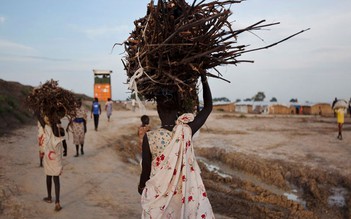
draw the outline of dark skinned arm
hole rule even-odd
[[[65,132],[64,128],[61,127],[61,122],[59,119],[58,121],[52,122],[51,123],[52,130],[55,136],[58,137],[63,137],[65,136]]]
[[[68,125],[67,123],[66,132],[70,131],[69,130],[69,128],[72,123],[72,120],[70,118]]]
[[[57,123],[51,123],[51,127],[53,132],[56,137],[60,137],[60,131],[58,125],[57,127]]]
[[[193,121],[194,122],[189,123],[189,127],[190,126],[192,131],[192,135],[194,135],[203,125],[206,121],[211,112],[213,107],[211,91],[207,81],[207,79],[205,75],[201,75],[201,79],[203,88],[203,96],[204,106],[202,110],[197,114]]]
[[[45,122],[43,118],[40,114],[39,112],[35,112],[35,116],[36,116],[40,124],[44,129],[45,126]]]
[[[138,186],[138,190],[139,194],[142,194],[142,192],[145,186],[145,183],[149,180],[151,171],[151,167],[152,157],[148,141],[147,135],[145,134],[143,138],[142,149],[142,172],[140,176],[140,181]]]
[[[87,120],[83,119],[84,131],[85,134],[87,132],[87,128],[86,121]]]

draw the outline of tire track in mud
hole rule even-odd
[[[319,218],[323,219],[336,218],[350,218],[349,205],[350,207],[350,195],[351,187],[350,178],[343,177],[336,173],[330,173],[304,167],[299,167],[294,164],[271,160],[266,161],[258,157],[251,156],[235,153],[229,153],[222,149],[214,148],[207,149],[201,148],[197,148],[197,154],[207,159],[199,159],[200,166],[202,170],[202,176],[209,193],[209,198],[213,206],[214,211],[233,218],[270,218],[274,219],[283,218]],[[209,170],[208,165],[202,162],[216,164],[221,174]]]

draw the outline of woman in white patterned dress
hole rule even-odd
[[[195,117],[189,113],[177,117],[178,109],[177,101],[173,98],[172,100],[157,97],[157,108],[161,123],[161,128],[147,133],[143,138],[142,153],[142,171],[138,188],[138,192],[141,194],[142,218],[215,218],[201,177],[199,168],[193,151],[192,138],[193,134],[200,129],[207,119],[212,110],[212,98],[209,86],[205,75],[201,75],[201,79],[203,87],[204,108]]]
[[[70,127],[73,134],[73,143],[76,147],[76,153],[75,157],[79,157],[79,145],[81,146],[80,150],[82,156],[84,153],[84,148],[83,150],[84,144],[85,134],[87,129],[86,128],[87,113],[82,105],[82,101],[80,100],[79,99],[76,113],[76,117],[71,120],[67,126],[66,130],[68,133]]]

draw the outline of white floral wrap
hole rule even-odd
[[[152,161],[152,173],[150,178],[147,182],[142,194],[141,201],[143,210],[142,214],[142,218],[172,218],[176,219],[187,218],[214,218],[211,205],[208,199],[204,185],[200,175],[200,171],[195,156],[191,139],[192,135],[191,128],[186,124],[194,120],[193,114],[184,114],[178,118],[174,128],[172,137],[168,145],[164,148],[163,152]]]

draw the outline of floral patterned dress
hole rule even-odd
[[[86,122],[87,118],[87,116],[86,112],[83,107],[79,107],[81,108],[78,108],[76,113],[76,117],[73,121],[71,125],[72,126],[73,138],[73,144],[76,145],[80,145],[84,144],[85,132],[84,123],[83,118]]]
[[[200,170],[195,157],[191,139],[192,135],[191,129],[186,123],[193,121],[194,117],[192,114],[184,114],[178,118],[177,123],[172,132],[161,128],[147,133],[149,143],[152,156],[152,164],[150,178],[147,182],[142,194],[141,201],[143,210],[142,214],[142,218],[172,218],[176,219],[185,218],[214,218],[214,216],[211,205],[208,199],[204,185],[200,175]]]

